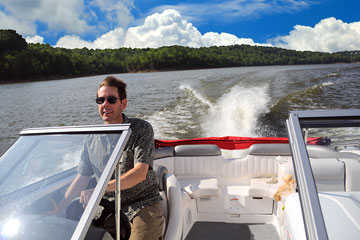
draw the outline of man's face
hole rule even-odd
[[[116,87],[108,86],[103,86],[98,90],[97,97],[100,98],[104,98],[105,100],[102,104],[98,104],[98,108],[100,116],[101,116],[104,121],[105,124],[121,124],[123,121],[122,117],[122,113],[126,108],[127,104],[127,100],[125,99],[121,101]],[[117,98],[115,103],[111,104],[108,100],[108,97],[113,97]]]

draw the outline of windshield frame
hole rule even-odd
[[[118,141],[114,149],[96,186],[87,206],[78,223],[71,239],[84,239],[89,228],[92,220],[96,213],[97,208],[103,195],[104,195],[107,184],[111,177],[116,167],[131,133],[130,124],[112,124],[110,125],[95,125],[79,126],[59,127],[37,128],[31,128],[22,130],[19,134],[21,136],[54,134],[74,134],[109,133],[121,133]],[[115,193],[116,201],[120,201],[120,191]],[[120,214],[120,208],[117,208],[115,213]],[[116,179],[117,183],[121,179]]]
[[[360,110],[356,109],[349,109],[345,110],[322,110],[300,111],[294,111],[290,112],[289,117],[286,122],[289,139],[289,143],[291,151],[296,180],[298,185],[299,196],[304,222],[305,232],[308,239],[328,239],[328,236],[323,215],[321,208],[316,185],[310,162],[309,155],[306,146],[307,138],[306,129],[311,128],[328,128],[351,127],[360,127]]]

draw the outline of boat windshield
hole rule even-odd
[[[104,126],[90,126],[65,128],[32,129],[23,131],[18,139],[0,158],[0,239],[77,239],[85,236],[92,220],[96,214],[97,206],[105,190],[106,184],[111,177],[130,133],[128,124],[108,127]],[[59,211],[58,207],[63,198],[66,191],[76,176],[80,171],[89,175],[91,180],[88,188],[94,188],[91,198],[85,209],[79,203],[79,199],[74,199],[67,207]]]
[[[358,187],[360,168],[360,110],[332,110],[298,111],[291,112],[287,122],[287,126],[289,137],[289,142],[292,154],[298,190],[298,197],[300,201],[297,201],[301,206],[305,231],[307,239],[354,239],[355,236],[359,237],[360,233],[359,223],[360,217],[360,210],[359,206],[360,194],[360,188]],[[323,143],[326,147],[317,146],[316,148],[306,147],[307,138],[315,136],[323,136]]]

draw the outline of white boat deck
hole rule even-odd
[[[240,158],[224,158],[219,148],[214,145],[185,145],[172,148],[157,149],[155,164],[166,168],[167,173],[162,180],[165,184],[163,188],[166,193],[163,209],[167,209],[164,215],[168,221],[165,239],[185,239],[189,240],[200,239],[285,239],[287,230],[298,231],[289,219],[302,219],[301,211],[292,212],[285,208],[285,198],[292,192],[285,192],[281,201],[274,201],[274,195],[284,183],[283,177],[288,174],[295,177],[291,157],[290,150],[287,144],[279,144],[263,145],[259,144],[250,148],[247,156]],[[357,179],[360,173],[359,156],[346,153],[339,153],[322,146],[309,146],[309,153],[318,190],[323,191],[335,191],[339,192],[360,191],[360,183]],[[295,233],[300,236],[304,233]]]

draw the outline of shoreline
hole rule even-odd
[[[89,77],[95,76],[110,75],[138,73],[142,73],[163,72],[184,71],[193,70],[216,69],[217,68],[198,68],[186,69],[182,69],[168,68],[170,69],[152,70],[133,71],[127,72],[112,73],[98,74],[91,74],[75,75],[59,76],[55,75],[51,76],[44,76],[36,78],[16,79],[12,79],[4,80],[0,79],[0,85],[25,83],[38,82],[46,81],[61,80],[76,78]],[[273,65],[262,65],[258,66],[256,65],[252,66],[224,67],[220,67],[223,68],[233,68],[249,67],[253,67],[286,66],[298,66],[305,65],[303,66],[314,65],[323,65],[346,64],[360,64],[360,62],[354,62],[348,63],[341,62],[337,63],[332,63],[304,64],[295,64]]]

